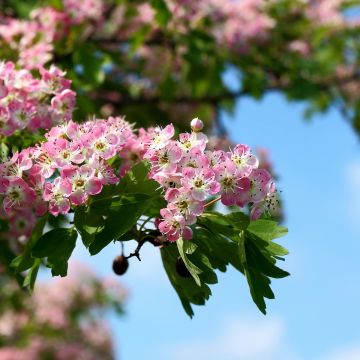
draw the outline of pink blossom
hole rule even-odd
[[[177,163],[181,160],[182,156],[182,151],[176,143],[168,143],[167,145],[159,149],[155,150],[150,150],[146,153],[144,157],[150,160],[151,164],[152,162],[153,169],[152,171],[158,172],[162,172],[171,173],[175,171],[177,167]]]
[[[98,124],[90,132],[83,135],[81,139],[82,143],[89,148],[89,150],[98,156],[106,160],[110,159],[112,157],[116,154],[117,148],[118,143],[119,145],[119,138],[115,135],[109,132],[104,124]]]
[[[86,202],[89,195],[95,195],[100,193],[102,189],[103,185],[101,180],[95,177],[95,169],[85,165],[78,168],[74,166],[67,166],[63,168],[61,174],[63,179],[67,180],[71,183],[72,187],[72,191],[70,196],[70,200],[76,205],[80,205]]]
[[[185,220],[183,216],[179,214],[173,213],[170,209],[165,208],[160,211],[161,216],[163,217],[163,221],[160,222],[159,226],[159,230],[166,236],[169,241],[173,242],[177,240],[182,236],[186,239],[190,239],[192,236],[191,229],[185,225]]]
[[[224,205],[229,206],[235,205],[237,201],[237,197],[241,189],[242,190],[247,190],[250,185],[246,178],[242,177],[239,171],[234,163],[230,161],[226,161],[214,166],[214,170],[216,174],[216,180],[219,182],[220,186],[221,201]]]
[[[67,214],[70,209],[70,203],[69,199],[68,199],[72,192],[72,186],[71,182],[67,179],[62,179],[58,177],[54,181],[54,183],[48,183],[50,182],[45,183],[45,187],[43,196],[44,200],[49,201],[49,212],[56,216],[60,214]]]
[[[7,213],[14,209],[18,209],[25,206],[30,203],[35,199],[35,195],[33,190],[29,186],[22,178],[13,177],[7,181],[7,183],[0,184],[0,192],[5,195],[3,202],[3,207]]]
[[[245,205],[250,202],[258,202],[264,198],[267,194],[271,186],[273,186],[273,182],[270,174],[266,170],[262,169],[254,169],[248,178],[249,185],[240,190],[237,199],[236,203],[241,207]]]
[[[275,187],[273,183],[271,183],[268,193],[261,201],[257,202],[254,203],[251,208],[250,216],[252,220],[255,220],[259,218],[263,213],[267,214],[271,216],[278,215],[279,207],[279,198],[278,194],[275,190]]]
[[[201,169],[187,168],[183,170],[183,177],[181,181],[182,186],[186,189],[189,190],[194,199],[199,201],[203,201],[210,195],[214,195],[218,193],[220,187],[218,182],[215,180],[215,176],[214,172],[210,169]]]
[[[196,217],[202,214],[204,210],[204,203],[193,198],[191,192],[184,188],[169,188],[166,192],[165,199],[168,203],[168,208],[175,213],[178,213],[183,215],[187,224],[190,225],[196,223]]]
[[[242,144],[238,145],[236,145],[231,155],[231,159],[232,161],[236,166],[239,172],[242,176],[249,176],[253,169],[257,168],[258,166],[258,160],[250,151],[250,147],[246,145]]]
[[[76,98],[76,93],[69,89],[65,89],[59,94],[53,97],[51,101],[51,106],[57,115],[60,115],[63,120],[67,121],[71,120],[72,116],[72,113],[75,106]]]
[[[40,78],[36,78],[27,70],[17,70],[12,62],[0,62],[0,134],[8,136],[12,134],[17,130],[27,129],[34,131],[40,128],[47,129],[61,120],[70,120],[75,104],[75,93],[69,89],[70,85],[70,81],[64,78],[65,74],[55,67],[52,67],[48,70],[40,69]]]
[[[150,144],[150,149],[158,150],[168,145],[175,132],[174,128],[172,124],[168,125],[163,129],[159,128],[154,129],[153,137],[152,138]]]
[[[53,142],[45,143],[43,147],[51,157],[56,165],[60,168],[72,163],[77,164],[82,164],[85,160],[85,156],[83,153],[83,148],[80,142],[70,142],[63,138],[57,138]]]
[[[24,171],[29,170],[32,166],[33,165],[32,161],[29,157],[29,151],[24,150],[20,154],[16,152],[9,161],[3,164],[0,164],[0,172],[1,176],[3,176],[7,178],[16,177],[21,178]]]

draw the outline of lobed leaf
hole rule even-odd
[[[77,236],[77,231],[73,228],[56,228],[46,233],[40,237],[30,252],[32,256],[38,258],[47,258],[47,266],[52,269],[52,275],[55,276],[59,275],[63,277],[67,275],[68,261],[75,247]]]

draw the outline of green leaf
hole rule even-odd
[[[94,240],[90,243],[89,248],[91,255],[95,255],[99,252],[112,241],[118,239],[130,230],[137,222],[141,215],[143,215],[146,210],[151,204],[152,199],[149,195],[143,194],[131,194],[122,196],[111,201],[105,199],[96,201],[90,205],[90,213],[94,213],[100,215],[104,214],[106,218],[104,222],[103,230],[94,235]]]
[[[238,237],[238,233],[242,230],[246,229],[249,223],[249,218],[241,212],[232,213],[227,215],[215,212],[206,212],[198,218],[198,223],[204,227],[210,230],[211,232],[221,234],[222,236],[226,236],[234,241]]]
[[[289,273],[279,268],[275,265],[276,261],[276,257],[268,250],[268,242],[260,239],[247,231],[243,231],[240,235],[239,248],[239,252],[241,261],[250,290],[251,295],[255,303],[262,313],[266,314],[266,304],[264,298],[274,299],[274,294],[270,287],[271,280],[268,277],[278,278],[287,277]]]
[[[92,198],[93,200],[89,207],[76,208],[74,222],[82,238],[83,242],[93,256],[99,252],[113,240],[127,240],[135,238],[130,231],[142,215],[150,216],[154,217],[159,216],[159,210],[167,205],[159,189],[159,184],[148,178],[149,165],[145,160],[136,165],[123,177],[118,185],[109,186],[105,187],[102,193]]]
[[[60,275],[62,277],[67,275],[68,261],[75,247],[77,236],[76,230],[72,228],[56,228],[42,235],[33,248],[31,252],[32,256],[39,258],[47,258],[47,264],[52,270],[52,276]]]
[[[95,234],[101,232],[104,228],[105,222],[104,218],[100,215],[96,214],[90,212],[90,207],[81,206],[81,207],[76,208],[74,216],[74,225],[79,232],[83,243],[87,249],[95,239]]]
[[[159,189],[159,184],[155,181],[148,178],[148,174],[150,167],[149,163],[145,161],[142,161],[137,164],[129,171],[126,174],[121,180],[118,187],[120,193],[130,193],[145,194],[153,196],[161,193]]]
[[[242,267],[238,253],[238,247],[237,243],[222,235],[216,232],[213,232],[205,228],[198,227],[194,229],[194,234],[193,238],[191,242],[198,246],[198,251],[206,255],[209,260],[211,264],[212,268],[225,272],[229,264],[230,264],[243,273],[243,267]]]
[[[198,286],[201,286],[201,281],[198,275],[202,273],[202,270],[200,269],[188,259],[187,255],[187,249],[190,249],[189,245],[186,245],[186,241],[185,241],[181,238],[179,238],[176,243],[181,257],[184,262],[186,267],[189,271]]]
[[[247,228],[247,231],[250,232],[255,235],[264,240],[270,241],[270,240],[281,237],[287,234],[288,231],[287,228],[278,225],[276,221],[260,219],[255,221],[251,222]]]
[[[104,54],[99,52],[96,47],[89,44],[84,44],[73,53],[73,60],[75,65],[79,67],[80,71],[79,70],[78,77],[86,84],[90,84],[93,86],[97,86],[104,82],[105,78],[105,73],[104,66],[108,61]]]
[[[3,162],[7,161],[9,152],[9,149],[7,145],[3,142],[1,142],[0,145],[0,161]]]
[[[8,230],[9,228],[8,222],[4,220],[0,219],[0,232],[3,232]]]
[[[31,251],[36,244],[43,233],[44,228],[47,221],[47,216],[40,218],[40,219],[36,225],[33,230],[30,238],[26,244],[25,248],[22,254],[13,259],[10,265],[17,274],[31,268],[34,264],[35,260],[31,255]]]
[[[277,260],[289,252],[285,249],[272,241],[275,238],[286,235],[287,229],[270,220],[259,220],[254,222],[250,222],[249,217],[241,213],[232,213],[225,215],[213,212],[207,212],[198,218],[197,226],[194,230],[194,236],[192,240],[198,247],[196,252],[205,255],[209,260],[213,268],[217,268],[222,271],[226,271],[228,265],[232,265],[245,275],[249,286],[251,295],[255,303],[262,312],[266,314],[266,306],[264,298],[275,298],[270,286],[270,277],[275,278],[282,278],[290,274],[275,265]]]
[[[41,262],[41,260],[40,259],[36,259],[33,264],[31,268],[28,272],[24,280],[23,285],[24,287],[28,287],[31,293],[33,291],[39,268],[40,268]]]
[[[8,275],[15,278],[20,286],[24,285],[23,284],[24,279],[22,275],[16,272],[10,265],[16,255],[15,254],[6,241],[0,241],[0,263],[3,267]]]
[[[171,18],[171,13],[168,8],[166,2],[163,0],[151,0],[150,3],[151,5],[155,11],[155,19],[157,22],[161,27],[165,27],[168,23]]]
[[[198,246],[194,243],[191,241],[186,241],[184,242],[183,240],[183,248],[186,254],[191,255],[189,254],[193,254],[196,250]]]
[[[204,305],[209,298],[211,294],[211,290],[207,284],[203,283],[199,286],[197,285],[192,277],[188,278],[184,278],[179,275],[176,270],[176,261],[180,254],[178,248],[175,244],[170,244],[161,248],[161,254],[164,267],[170,281],[172,285],[176,291],[179,297],[184,309],[191,318],[194,314],[191,304],[200,305]]]
[[[64,6],[62,1],[60,0],[48,0],[49,5],[58,10],[63,10]]]
[[[148,24],[146,24],[142,26],[132,35],[130,43],[131,43],[130,50],[131,53],[135,53],[136,50],[143,44],[150,33],[152,29],[152,27]]]
[[[208,285],[217,283],[217,277],[212,264],[211,260],[206,252],[201,251],[200,246],[192,241],[185,241],[180,238],[176,244],[171,244],[166,246],[161,249],[161,253],[164,266],[170,281],[178,294],[185,310],[189,316],[193,317],[193,312],[191,304],[204,305],[206,301],[211,295],[211,291]],[[188,278],[181,277],[176,269],[176,263],[179,255],[192,276]]]

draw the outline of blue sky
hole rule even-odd
[[[119,279],[130,293],[126,308],[126,314],[123,318],[110,317],[117,350],[117,359],[178,360],[351,360],[360,359],[360,329],[359,322],[360,284],[360,237],[360,142],[348,124],[335,111],[314,118],[311,122],[303,121],[303,105],[296,103],[288,103],[280,95],[269,95],[259,102],[244,98],[238,102],[234,118],[223,115],[224,122],[234,141],[268,148],[276,171],[281,177],[278,186],[282,191],[289,234],[280,242],[291,251],[284,266],[291,274],[289,278],[273,281],[276,299],[268,302],[268,316],[263,316],[252,302],[244,277],[233,271],[219,275],[219,284],[213,286],[213,296],[205,307],[196,307],[194,319],[190,320],[185,313],[162,268],[158,250],[150,246],[144,248],[141,264],[133,257],[127,274]],[[118,245],[106,248],[100,255],[90,258],[82,247],[77,247],[75,259],[85,261],[105,275],[111,274],[111,261],[121,251]]]

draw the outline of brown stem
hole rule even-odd
[[[140,251],[143,245],[145,244],[146,240],[142,240],[144,239],[138,241],[138,244],[134,252],[125,257],[127,259],[131,258],[132,257],[137,257],[138,260],[141,261],[140,255]]]

